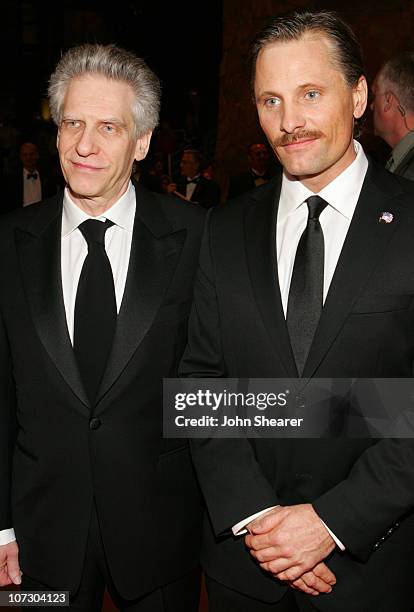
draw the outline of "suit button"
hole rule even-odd
[[[89,423],[89,426],[91,430],[98,430],[101,425],[101,420],[97,418],[92,418]]]

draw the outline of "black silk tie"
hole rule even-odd
[[[324,240],[322,228],[318,218],[328,203],[318,196],[312,196],[307,199],[307,204],[309,213],[306,227],[301,237],[297,248],[290,287],[287,311],[287,324],[298,372],[302,375],[304,367],[322,311],[323,303],[324,263]]]
[[[105,231],[114,224],[108,220],[104,222],[97,220],[89,219],[78,226],[88,244],[88,253],[83,265],[80,277],[76,296],[74,320],[74,350],[83,382],[90,402],[94,404],[105,369],[112,345],[116,322],[117,311],[114,284],[111,266],[105,250]]]

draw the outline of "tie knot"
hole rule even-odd
[[[104,222],[97,220],[92,219],[88,219],[82,223],[78,226],[88,244],[88,246],[92,243],[97,243],[104,246],[104,242],[105,234],[106,230],[114,224],[113,222],[108,219]]]
[[[28,173],[26,177],[28,179],[32,179],[36,180],[38,178],[38,174],[35,172],[31,173]]]
[[[328,204],[324,199],[319,196],[312,196],[307,199],[307,204],[309,212],[309,219],[318,220],[320,215],[325,208]]]

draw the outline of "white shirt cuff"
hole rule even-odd
[[[249,532],[245,526],[255,519],[259,517],[270,510],[271,510],[279,506],[272,506],[256,513],[244,519],[236,524],[232,527],[232,531],[234,535],[243,535]]]
[[[232,527],[232,531],[235,536],[242,535],[248,533],[246,526],[252,521],[257,518],[269,511],[279,506],[272,506],[256,513],[244,519],[236,524]],[[343,544],[335,535],[324,522],[320,519],[326,529],[334,541],[341,551],[345,551],[347,549]]]
[[[346,548],[343,544],[335,535],[323,521],[321,519],[321,521],[334,541],[336,545],[340,548],[341,551],[345,551],[346,549]]]
[[[11,529],[0,530],[0,545],[5,545],[15,540],[15,534],[14,529],[10,528]]]

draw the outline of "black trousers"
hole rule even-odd
[[[92,513],[85,559],[80,585],[76,594],[70,598],[70,610],[75,612],[101,612],[105,588],[107,588],[116,608],[130,612],[197,612],[199,606],[201,574],[200,569],[197,568],[179,580],[161,587],[139,599],[131,601],[125,600],[119,595],[111,577],[104,550],[96,511],[94,508]],[[49,590],[49,588],[28,576],[23,574],[21,589],[30,591],[43,590]],[[51,607],[29,607],[24,610],[45,610],[50,611]],[[137,569],[137,581],[139,581],[139,573]]]
[[[276,603],[266,603],[249,597],[227,587],[207,576],[206,583],[209,605],[209,612],[316,612],[316,608],[312,606],[312,597],[289,588],[281,600]]]

